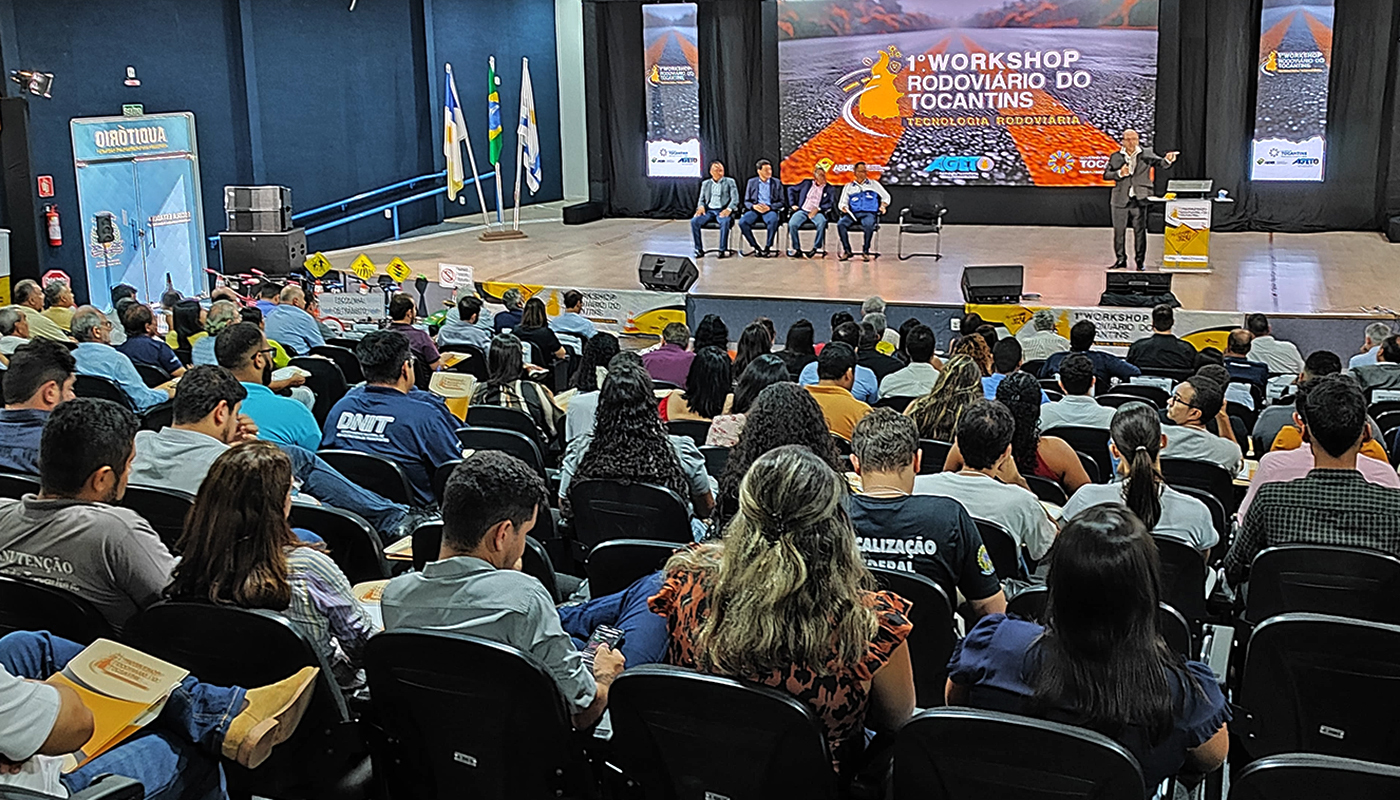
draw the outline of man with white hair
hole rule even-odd
[[[20,309],[12,306],[0,309],[0,354],[7,358],[13,355],[18,348],[30,340],[30,332],[27,319]]]
[[[506,310],[495,315],[493,321],[495,333],[500,333],[512,330],[520,325],[522,316],[523,302],[522,292],[516,287],[511,287],[503,292],[501,300]]]
[[[31,337],[61,341],[68,341],[69,335],[51,319],[43,315],[43,293],[38,283],[30,279],[24,279],[13,285],[12,293],[14,307],[23,313],[28,323]]]
[[[308,355],[313,347],[325,345],[325,341],[315,318],[305,310],[306,303],[305,294],[301,287],[293,283],[283,287],[278,296],[278,303],[264,313],[264,326],[267,337],[295,350],[297,355]]]
[[[1017,334],[1023,348],[1023,358],[1027,361],[1044,360],[1057,353],[1070,351],[1070,341],[1056,332],[1057,320],[1055,313],[1048,309],[1042,309],[1035,312],[1029,325],[1023,327]]]
[[[881,341],[887,343],[891,346],[886,353],[885,348],[881,348],[881,352],[890,355],[900,348],[901,338],[899,331],[888,326],[887,307],[886,301],[880,296],[870,296],[863,301],[862,308],[862,322],[869,321],[873,323],[877,321],[869,319],[870,314],[879,314],[877,329],[882,331],[881,336]]]
[[[1376,322],[1368,325],[1365,329],[1365,339],[1360,353],[1351,357],[1349,364],[1349,369],[1354,369],[1359,366],[1372,365],[1378,363],[1378,354],[1385,339],[1393,334],[1388,323]]]
[[[62,280],[52,280],[44,285],[42,293],[44,309],[43,314],[65,331],[69,330],[71,326],[71,318],[76,304],[71,288],[67,282]]]
[[[75,311],[72,320],[72,334],[79,344],[73,351],[77,375],[101,377],[113,381],[127,395],[137,413],[142,413],[173,396],[174,388],[154,389],[148,387],[129,358],[110,344],[111,323],[103,312],[92,306],[82,306]]]

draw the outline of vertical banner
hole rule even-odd
[[[1165,217],[1166,221],[1163,264],[1165,268],[1180,270],[1209,270],[1209,243],[1213,206],[1210,199],[1180,199],[1167,201]]]
[[[1325,173],[1326,128],[1335,0],[1263,0],[1256,103],[1256,126],[1253,140],[1252,181],[1323,181]]]
[[[701,177],[698,76],[697,7],[694,2],[642,5],[645,58],[645,92],[647,119],[648,177]]]

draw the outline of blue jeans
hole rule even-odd
[[[380,533],[393,533],[403,521],[408,512],[408,507],[387,500],[352,483],[332,467],[310,451],[292,445],[280,445],[290,458],[294,475],[301,483],[302,491],[328,505],[363,516]]]
[[[755,210],[746,211],[739,220],[738,225],[741,232],[745,238],[755,250],[760,249],[753,234],[753,226],[761,220],[767,232],[765,244],[762,249],[766,251],[771,249],[780,221],[780,217],[777,211],[771,209],[767,212],[761,213]]]
[[[874,212],[851,212],[841,218],[838,224],[838,232],[844,253],[851,253],[852,249],[849,238],[849,229],[853,226],[858,225],[863,229],[864,237],[862,253],[869,254],[875,228],[878,221],[878,215]]]
[[[731,228],[734,221],[734,216],[722,217],[715,211],[707,210],[703,215],[692,218],[691,225],[694,248],[697,253],[705,251],[701,231],[703,226],[711,222],[717,223],[719,227],[719,250],[728,251],[728,241]]]
[[[790,217],[788,225],[793,251],[802,251],[799,232],[803,224],[810,220],[817,229],[812,251],[820,251],[824,249],[826,230],[829,221],[823,212],[819,211],[809,216],[805,210],[798,210]]]
[[[225,798],[226,793],[219,761],[220,750],[231,721],[244,706],[244,689],[210,686],[188,676],[174,689],[158,719],[115,747],[61,778],[70,793],[81,791],[100,775],[113,774],[138,780],[145,786],[146,798],[177,800],[184,798]],[[81,645],[43,633],[15,632],[0,639],[0,662],[11,675],[42,681],[60,670],[83,650]]]
[[[659,663],[664,659],[668,642],[668,634],[665,619],[648,608],[647,600],[660,591],[663,574],[659,571],[640,579],[623,591],[576,605],[559,607],[558,611],[563,629],[570,634],[579,649],[583,649],[595,629],[602,624],[622,629],[626,634],[621,649],[629,667],[641,664]]]

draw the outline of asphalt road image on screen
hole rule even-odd
[[[1253,143],[1252,179],[1258,181],[1323,181],[1325,173],[1326,128],[1333,29],[1334,0],[1264,0],[1261,16],[1261,35],[1256,103],[1256,125]]]
[[[693,2],[692,3],[642,5],[645,60],[648,166],[648,177],[700,177],[698,65],[696,6]]]
[[[1158,0],[843,0],[780,0],[778,10],[783,182],[794,183],[808,177],[816,164],[828,165],[834,183],[847,182],[852,164],[864,160],[872,174],[888,185],[983,185],[1104,186],[1103,172],[1124,128],[1137,129],[1149,147],[1155,118]]]

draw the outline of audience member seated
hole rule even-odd
[[[1376,322],[1366,326],[1363,344],[1358,354],[1352,356],[1349,361],[1348,369],[1353,370],[1359,366],[1375,364],[1383,341],[1393,335],[1393,331],[1388,323]]]
[[[650,607],[666,619],[670,640],[667,663],[759,683],[791,694],[815,713],[825,735],[837,774],[853,771],[866,743],[866,731],[893,732],[913,714],[915,699],[912,668],[905,640],[913,627],[907,617],[909,603],[893,593],[866,589],[875,584],[863,560],[844,508],[847,494],[844,478],[803,447],[785,445],[756,460],[741,485],[739,511],[721,542],[683,551],[667,562],[665,581]]]
[[[873,404],[879,400],[879,379],[869,367],[860,364],[857,356],[854,366],[853,383],[849,390],[855,399],[867,404]],[[857,353],[861,341],[862,331],[861,327],[853,322],[843,322],[833,331],[831,343],[843,343],[851,349],[853,356]],[[819,360],[808,363],[802,370],[797,382],[804,386],[813,386],[819,382]],[[822,353],[831,344],[822,347]]]
[[[563,294],[563,311],[549,319],[549,325],[557,334],[572,337],[580,347],[598,333],[595,324],[583,314],[584,296],[580,291],[570,289]]]
[[[184,374],[186,368],[170,347],[158,335],[155,317],[149,306],[139,303],[130,303],[125,305],[120,317],[126,336],[125,341],[115,347],[135,364],[145,364],[162,370],[171,377],[178,377]]]
[[[433,504],[432,477],[443,463],[461,458],[461,446],[455,431],[461,425],[437,395],[416,388],[413,362],[407,338],[395,331],[381,330],[366,335],[358,344],[355,351],[365,378],[365,383],[352,389],[332,407],[325,424],[320,446],[325,448],[357,451],[379,456],[399,464],[409,479],[415,505],[427,507]],[[499,337],[493,348],[493,358],[502,338],[514,340],[514,337]],[[518,343],[515,358],[519,361]]]
[[[258,285],[257,294],[257,299],[254,304],[258,311],[265,317],[278,307],[280,301],[279,296],[282,287],[269,279]]]
[[[482,321],[483,303],[480,298],[467,294],[461,298],[456,305],[448,314],[438,333],[438,342],[439,346],[460,345],[468,345],[478,348],[484,354],[488,352],[494,329],[492,323]]]
[[[578,367],[571,379],[571,391],[564,393],[569,395],[565,418],[565,443],[571,442],[583,434],[593,431],[600,387],[609,367],[609,363],[620,351],[617,338],[610,333],[597,333],[588,339],[583,348]]]
[[[1041,436],[1042,391],[1035,377],[1023,372],[1016,372],[1005,379],[998,387],[996,400],[1010,410],[1016,421],[1016,428],[1013,440],[1013,456],[1019,471],[1058,482],[1071,493],[1089,482],[1089,478],[1076,452],[1067,442],[1057,437]]]
[[[821,408],[829,431],[848,440],[852,437],[855,424],[869,412],[872,407],[851,395],[855,380],[856,358],[850,346],[842,342],[830,342],[824,349],[818,360],[818,384],[805,387],[814,397]]]
[[[69,340],[68,334],[51,319],[43,314],[43,293],[38,283],[30,279],[24,279],[13,285],[12,292],[13,306],[23,314],[26,320],[30,338],[48,339],[60,341]]]
[[[1081,354],[1090,359],[1093,366],[1097,387],[1100,391],[1108,392],[1115,381],[1126,382],[1142,374],[1138,367],[1118,357],[1100,350],[1092,349],[1097,333],[1096,325],[1091,320],[1081,320],[1070,328],[1070,352],[1050,355],[1041,370],[1039,378],[1054,378],[1060,371],[1063,360],[1072,354]]]
[[[805,319],[801,319],[791,325],[785,338],[783,349],[776,354],[787,367],[793,380],[797,381],[805,367],[816,360],[816,351],[814,345],[814,327],[811,322]]]
[[[654,380],[682,386],[686,381],[695,353],[689,350],[691,334],[689,328],[683,323],[673,322],[666,325],[662,332],[662,341],[660,346],[641,355],[643,365]]]
[[[528,342],[532,347],[532,360],[535,365],[544,368],[551,368],[555,362],[566,359],[567,354],[555,332],[549,325],[549,320],[544,302],[538,297],[532,297],[524,304],[521,320],[512,333],[523,342]]]
[[[443,530],[438,560],[430,561],[423,570],[395,577],[382,591],[382,609],[386,630],[418,628],[462,633],[505,644],[529,653],[545,667],[572,711],[575,727],[588,728],[599,719],[606,707],[608,687],[624,667],[624,656],[602,644],[598,649],[591,674],[579,651],[563,628],[550,597],[538,580],[519,572],[528,536],[547,493],[542,479],[521,461],[503,453],[487,451],[474,454],[453,471],[442,498]]]
[[[323,338],[328,341],[342,335],[343,330],[337,327],[333,327],[322,315],[318,297],[313,294],[307,297],[305,309],[315,320],[318,328]]]
[[[375,627],[354,595],[347,577],[329,556],[298,540],[286,520],[292,501],[292,466],[288,456],[270,442],[240,442],[216,458],[187,518],[178,547],[181,557],[166,595],[173,599],[274,611],[283,615],[315,646],[342,687],[354,688],[364,684],[360,669],[364,646]]]
[[[1065,395],[1061,400],[1043,405],[1040,410],[1040,426],[1043,431],[1062,426],[1088,427],[1108,430],[1114,414],[1114,409],[1097,403],[1093,396],[1097,380],[1092,361],[1084,353],[1074,352],[1060,362],[1058,372],[1058,382]]]
[[[58,279],[49,281],[43,286],[42,294],[44,309],[42,314],[67,332],[71,327],[71,319],[76,306],[73,293],[67,281]]]
[[[663,421],[697,420],[706,421],[729,412],[733,398],[732,393],[732,363],[727,353],[716,347],[711,346],[697,350],[684,383],[684,389],[671,390],[661,400],[659,406],[660,416]]]
[[[848,311],[842,310],[833,313],[830,318],[830,326],[831,336],[829,340],[836,340],[836,335],[843,325],[855,322],[853,315]],[[815,345],[814,352],[819,355],[825,343],[819,343]],[[858,343],[858,339],[853,342],[848,342],[854,348]]]
[[[701,349],[708,346],[714,346],[729,353],[729,332],[727,326],[718,314],[707,314],[695,328],[692,349],[697,352]]]
[[[1225,367],[1223,353],[1214,347],[1207,347],[1198,352],[1195,376],[1215,382],[1224,392],[1224,405],[1235,403],[1250,411],[1256,411],[1256,402],[1254,392],[1250,384],[1234,381],[1229,370]],[[1247,430],[1239,429],[1236,442],[1247,435]]]
[[[16,352],[4,377],[4,409],[0,411],[0,471],[32,475],[39,475],[39,457],[42,430],[51,413],[59,404],[73,399],[75,361],[65,345],[49,340],[35,340]]]
[[[614,359],[601,389],[594,431],[578,438],[568,446],[561,464],[559,493],[561,505],[567,516],[572,516],[569,489],[576,482],[595,479],[654,484],[671,489],[685,502],[692,514],[692,527],[697,539],[705,532],[702,520],[710,518],[714,505],[713,489],[702,455],[693,440],[684,436],[669,435],[656,412],[653,384],[647,372],[627,359]]]
[[[523,306],[524,300],[522,292],[518,287],[512,287],[503,291],[501,300],[504,310],[494,316],[492,323],[495,333],[509,332],[519,326],[523,313]]]
[[[1267,365],[1269,375],[1296,375],[1304,369],[1304,360],[1297,346],[1291,342],[1277,339],[1272,332],[1270,322],[1266,315],[1258,313],[1246,315],[1245,327],[1253,336],[1250,354],[1256,360]]]
[[[993,365],[994,361],[991,347],[985,338],[974,333],[960,337],[949,350],[952,355],[965,355],[973,360],[981,372],[981,377],[988,377],[994,374]],[[989,330],[991,326],[982,326]]]
[[[1134,342],[1129,349],[1126,361],[1139,368],[1189,370],[1195,367],[1196,350],[1192,345],[1173,335],[1174,313],[1172,305],[1162,304],[1152,308],[1152,335]]]
[[[1184,660],[1166,645],[1157,624],[1162,577],[1155,545],[1142,522],[1119,506],[1099,506],[1080,515],[1065,528],[1051,554],[1048,576],[1049,600],[1045,625],[998,615],[981,620],[956,647],[950,666],[947,704],[1040,717],[1091,729],[1115,739],[1135,756],[1150,794],[1164,780],[1183,771],[1208,772],[1220,767],[1227,755],[1230,710],[1209,666]]]
[[[308,355],[313,347],[324,345],[325,341],[316,320],[305,309],[305,294],[301,287],[295,284],[288,284],[279,293],[279,303],[270,311],[263,311],[267,337],[293,349],[297,355]]]
[[[937,495],[954,498],[974,517],[998,524],[1036,560],[1042,558],[1054,542],[1057,529],[1034,494],[1024,487],[1011,451],[1017,423],[1006,406],[993,401],[979,400],[968,406],[958,422],[955,443],[962,465],[960,469],[919,476],[915,479],[914,493],[924,495]]]
[[[733,361],[732,374],[736,379],[751,362],[761,356],[771,353],[773,344],[773,336],[763,321],[755,320],[743,329],[736,347],[736,351]]]
[[[873,328],[879,339],[875,349],[886,356],[895,356],[900,349],[899,345],[901,334],[897,331],[889,327],[888,317],[883,310],[885,306],[882,298],[875,296],[866,300],[865,305],[871,305],[873,300],[878,302],[878,310],[872,309],[865,310],[861,323],[864,327],[867,323]],[[901,364],[905,363],[901,358]]]
[[[521,340],[511,333],[494,336],[488,360],[488,380],[476,385],[470,404],[498,406],[522,411],[533,420],[545,442],[552,442],[558,434],[565,413],[556,406],[552,393],[544,385],[527,378]]]
[[[931,392],[938,380],[942,363],[935,354],[936,338],[931,328],[918,323],[902,339],[902,345],[909,358],[909,364],[883,378],[879,385],[879,399],[894,398],[918,398]]]
[[[1024,358],[1028,360],[1044,360],[1057,353],[1070,351],[1070,341],[1055,332],[1058,322],[1055,312],[1048,309],[1041,309],[1032,316],[1031,325],[1021,331],[1017,337],[1022,346]]]
[[[993,374],[982,379],[984,399],[992,400],[996,398],[998,388],[1007,377],[1019,371],[1023,361],[1021,344],[1016,338],[1010,337],[997,342],[993,349]],[[1048,403],[1050,397],[1040,390],[1041,403]]]
[[[739,511],[739,486],[753,463],[772,450],[785,445],[799,445],[807,448],[831,469],[841,473],[846,468],[827,429],[820,406],[808,391],[792,383],[783,382],[772,385],[762,390],[745,416],[745,423],[736,443],[732,448],[719,481],[719,497],[717,503],[718,530]]]
[[[1167,431],[1168,441],[1161,453],[1162,457],[1202,461],[1220,466],[1233,476],[1239,473],[1243,465],[1242,447],[1234,441],[1233,427],[1225,412],[1223,387],[1216,382],[1197,375],[1177,385],[1168,401],[1167,417],[1175,425]],[[1218,433],[1211,433],[1206,427],[1206,422],[1215,419]]]
[[[225,300],[216,300],[211,305],[206,315],[205,328],[206,335],[192,340],[191,353],[191,365],[217,365],[218,361],[215,351],[215,343],[218,335],[230,326],[242,321],[241,306],[233,301]],[[261,319],[255,324],[261,324]]]
[[[248,392],[242,411],[257,424],[259,438],[277,443],[293,445],[315,452],[321,440],[320,427],[308,406],[296,400],[276,394],[273,379],[273,349],[261,330],[251,323],[241,322],[224,329],[216,339],[215,350],[218,364],[234,374]]]
[[[83,792],[102,778],[112,774],[138,781],[150,800],[226,797],[224,775],[219,760],[221,756],[249,768],[260,766],[276,745],[292,737],[310,703],[319,669],[310,666],[278,683],[253,689],[213,686],[188,675],[172,690],[171,699],[147,725],[74,770],[65,770],[67,760],[88,744],[100,719],[85,703],[82,696],[67,685],[46,682],[80,655],[84,646],[43,632],[20,631],[0,638],[0,753],[5,765],[0,786],[30,790],[34,794],[6,791],[10,796],[65,797]],[[96,795],[107,794],[106,788],[96,788]]]
[[[240,412],[248,391],[232,373],[220,366],[194,366],[182,380],[173,404],[173,424],[156,431],[140,431],[135,438],[135,452],[129,480],[131,484],[177,489],[197,495],[213,461],[234,445],[258,439],[258,428],[251,418]],[[409,509],[354,485],[312,452],[293,445],[280,444],[291,460],[294,477],[300,482],[301,493],[361,516],[384,534],[396,534]]]
[[[191,298],[178,301],[171,312],[172,325],[164,340],[167,346],[174,350],[192,354],[193,344],[208,335],[206,329],[207,313],[198,299]]]
[[[1298,543],[1364,548],[1400,555],[1400,491],[1373,483],[1358,468],[1359,450],[1368,437],[1365,398],[1354,382],[1343,375],[1320,377],[1310,382],[1300,401],[1314,463],[1307,476],[1290,481],[1272,482],[1259,486],[1246,510],[1238,536],[1224,560],[1227,579],[1234,585],[1246,580],[1254,557],[1265,548]]]
[[[1367,397],[1376,389],[1393,390],[1400,390],[1400,337],[1392,335],[1383,340],[1374,364],[1355,366],[1351,372]]]
[[[969,601],[972,621],[991,613],[1004,613],[1007,605],[990,558],[976,525],[959,502],[946,497],[912,494],[921,459],[917,430],[912,420],[890,409],[877,409],[856,425],[852,462],[861,479],[862,490],[849,499],[848,512],[867,565],[921,574],[938,584],[954,604],[959,595]]]
[[[413,300],[408,294],[398,293],[391,300],[389,307],[390,324],[386,327],[402,334],[408,339],[412,355],[420,360],[423,365],[431,371],[440,368],[442,362],[438,349],[432,338],[426,330],[416,325],[417,309]]]
[[[291,356],[286,349],[274,339],[267,337],[268,346],[273,349],[273,369],[284,369],[289,364]],[[239,312],[241,321],[256,325],[266,335],[265,317],[259,307],[243,307]]]
[[[144,412],[173,396],[173,387],[154,389],[147,386],[130,359],[110,344],[111,325],[104,313],[92,306],[83,306],[74,313],[72,320],[72,335],[79,343],[73,351],[77,374],[106,378],[114,382],[126,395],[138,413]]]
[[[739,378],[732,396],[732,403],[726,412],[713,419],[707,436],[706,445],[732,448],[738,441],[746,421],[746,415],[764,389],[775,383],[790,382],[791,378],[782,360],[775,354],[769,353],[750,362]]]
[[[984,399],[981,381],[982,371],[975,361],[964,353],[952,356],[945,364],[932,390],[909,405],[904,413],[913,419],[918,428],[921,439],[951,442],[954,438],[958,422],[964,409],[974,402]]]
[[[50,415],[42,434],[40,450],[40,492],[17,500],[0,498],[0,574],[33,580],[72,592],[93,604],[117,631],[133,614],[159,601],[176,561],[146,520],[131,510],[113,505],[124,497],[138,422],[130,411],[108,400],[81,398],[61,403]]]
[[[1252,435],[1265,450],[1274,451],[1308,450],[1302,447],[1304,443],[1301,428],[1294,424],[1294,415],[1297,410],[1296,401],[1301,391],[1300,387],[1294,393],[1280,398],[1259,413]],[[1298,388],[1315,377],[1341,373],[1341,360],[1336,354],[1326,350],[1319,350],[1309,355],[1302,372],[1297,376],[1296,383]],[[1386,450],[1379,441],[1382,433],[1376,422],[1367,415],[1370,439],[1362,447],[1361,454],[1382,461],[1387,460]]]
[[[1229,372],[1232,381],[1242,381],[1258,388],[1260,396],[1266,396],[1269,377],[1269,367],[1265,364],[1251,359],[1253,337],[1248,330],[1236,329],[1230,333],[1227,342],[1227,348],[1223,355],[1223,364]]]
[[[894,349],[882,340],[883,327],[878,328],[869,321],[863,321],[859,326],[859,337],[857,341],[857,364],[867,368],[872,372],[876,380],[876,394],[878,400],[878,385],[885,377],[901,370],[905,365],[898,359],[879,350],[880,346],[885,345],[892,353]]]
[[[1118,466],[1118,482],[1107,484],[1087,484],[1076,491],[1064,507],[1060,516],[1062,523],[1072,520],[1086,509],[1103,504],[1121,504],[1127,506],[1143,523],[1154,536],[1182,542],[1205,554],[1220,540],[1209,510],[1202,501],[1168,486],[1161,476],[1159,455],[1171,432],[1164,435],[1157,410],[1144,403],[1125,403],[1113,416],[1111,449]]]
[[[30,342],[28,322],[23,313],[15,306],[0,308],[0,355],[8,359],[20,346]]]

